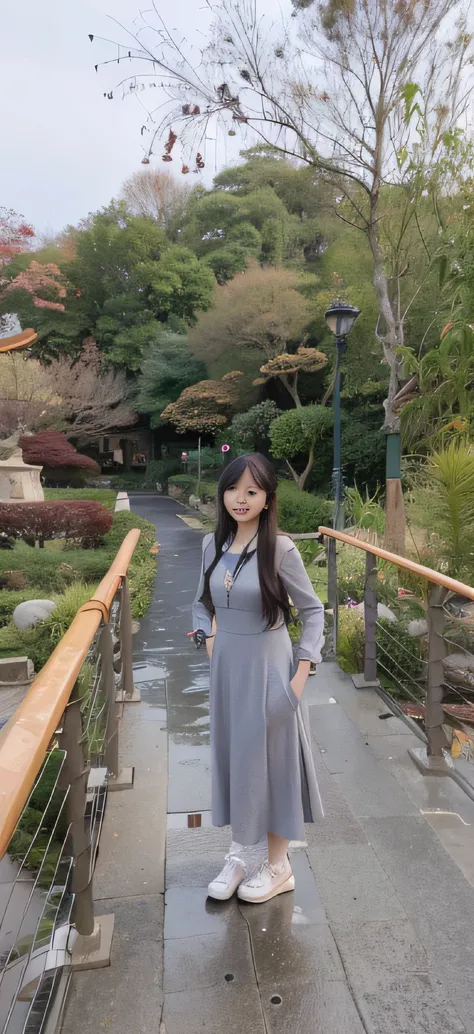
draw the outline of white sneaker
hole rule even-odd
[[[230,899],[246,876],[247,872],[245,865],[239,857],[233,853],[229,853],[226,857],[226,864],[223,869],[219,874],[208,886],[208,895],[213,898],[222,901]]]
[[[282,893],[294,891],[295,887],[295,882],[288,856],[275,865],[271,865],[267,860],[262,863],[254,874],[250,874],[238,887],[238,896],[241,900],[253,903],[263,903]]]

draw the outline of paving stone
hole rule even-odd
[[[319,988],[328,981],[337,980],[345,980],[344,972],[334,939],[328,925],[324,923],[301,925],[290,922],[287,926],[281,920],[281,911],[274,909],[274,915],[270,916],[270,910],[251,925],[254,956],[259,985],[265,985],[279,991],[283,985],[286,988],[292,984]]]
[[[368,1034],[438,1034],[466,1034],[466,1028],[460,1019],[453,1004],[452,994],[447,995],[443,988],[424,974],[411,974],[385,982],[372,992],[356,993],[357,1004]]]
[[[280,991],[282,999],[281,1005],[272,1004],[271,999],[276,993],[273,986],[261,985],[260,990],[268,1034],[335,1034],[366,1034],[353,1000],[346,984],[340,981],[322,982],[315,987],[288,982]]]
[[[207,897],[207,888],[195,887],[186,888],[180,887],[168,889],[165,898],[165,923],[164,934],[165,940],[183,937],[196,936],[217,933],[227,934],[228,930],[240,929],[243,924],[243,920],[238,910],[236,898],[228,902],[217,902]]]
[[[231,1034],[267,1034],[257,988],[243,987],[234,982],[218,988],[171,994],[165,996],[163,1019],[164,1034]],[[346,1034],[342,1030],[337,1034]]]
[[[240,927],[233,924],[218,933],[166,940],[165,949],[164,992],[171,993],[199,990],[214,987],[224,989],[227,982],[226,978],[240,987],[256,987],[248,927],[242,921]]]
[[[385,816],[390,814],[399,815],[418,814],[417,809],[412,800],[402,789],[391,773],[378,763],[370,747],[356,726],[340,705],[325,705],[310,709],[311,732],[319,745],[325,752],[323,756],[324,763],[336,782],[352,814],[356,817],[363,815]]]
[[[385,982],[390,981],[393,975],[402,976],[413,973],[428,974],[428,962],[426,953],[410,921],[399,920],[370,922],[363,920],[348,922],[343,920],[330,925],[352,987],[369,991],[376,990]]]
[[[308,857],[330,922],[335,921],[360,919],[369,921],[406,918],[404,910],[387,875],[370,845],[338,845],[338,846],[308,847]]]
[[[96,1034],[100,1031],[110,1031],[114,1034],[126,1034],[157,1031],[163,1002],[162,985],[163,950],[162,945],[163,897],[154,897],[101,901],[102,913],[115,913],[111,966],[104,969],[75,973],[62,1027],[63,1034]]]
[[[472,888],[456,864],[444,849],[438,837],[424,818],[366,819],[363,823],[372,844],[391,881],[402,898],[408,914],[426,951],[432,978],[436,977],[449,987],[449,996],[469,1034],[474,1034],[474,988],[472,978],[474,967],[474,896]]]
[[[169,830],[167,839],[166,884],[168,888],[180,886],[187,887],[207,887],[209,883],[222,869],[225,855],[229,849],[231,841],[231,829],[218,829],[199,828],[190,830]]]

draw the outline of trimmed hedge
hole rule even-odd
[[[277,495],[279,528],[291,534],[317,532],[319,525],[326,525],[331,515],[332,503],[326,499],[301,490],[295,483],[288,481],[281,481],[278,486]]]
[[[42,541],[62,537],[69,539],[78,539],[89,544],[97,543],[109,531],[112,524],[112,514],[100,503],[86,500],[74,501],[60,500],[58,501],[4,503],[0,504],[0,532],[10,537],[26,539],[28,537]]]

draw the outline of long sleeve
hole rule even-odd
[[[204,570],[210,565],[206,561],[206,554],[207,548],[211,541],[213,536],[206,535],[203,540],[201,571],[200,579],[197,592],[194,601],[192,609],[193,623],[193,630],[201,629],[207,636],[211,635],[212,629],[212,614],[208,609],[201,601],[201,597],[204,590]]]
[[[303,625],[303,629],[299,649],[299,659],[312,661],[317,663],[321,662],[321,650],[324,643],[324,607],[315,593],[299,552],[294,546],[283,554],[278,573],[286,590],[298,612],[299,617]]]

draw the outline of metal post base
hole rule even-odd
[[[111,960],[111,951],[115,918],[113,914],[96,917],[94,932],[89,936],[78,935],[73,950],[71,963],[74,971],[81,971],[109,967]]]
[[[131,695],[126,695],[120,690],[116,695],[116,703],[137,703],[141,702],[141,694],[138,688],[134,687]]]
[[[410,748],[407,752],[419,771],[424,775],[447,776],[453,776],[454,766],[452,759],[448,753],[444,751],[443,756],[432,756],[427,754],[427,748],[425,746],[417,748]]]
[[[365,681],[365,677],[364,674],[354,674],[356,675],[351,675],[351,679],[355,688],[358,690],[361,690],[371,688],[377,689],[380,688],[380,684],[378,680],[370,681],[369,682]]]
[[[116,777],[109,776],[107,782],[107,788],[109,792],[133,789],[134,785],[134,776],[135,772],[134,767],[129,767],[121,770]]]

